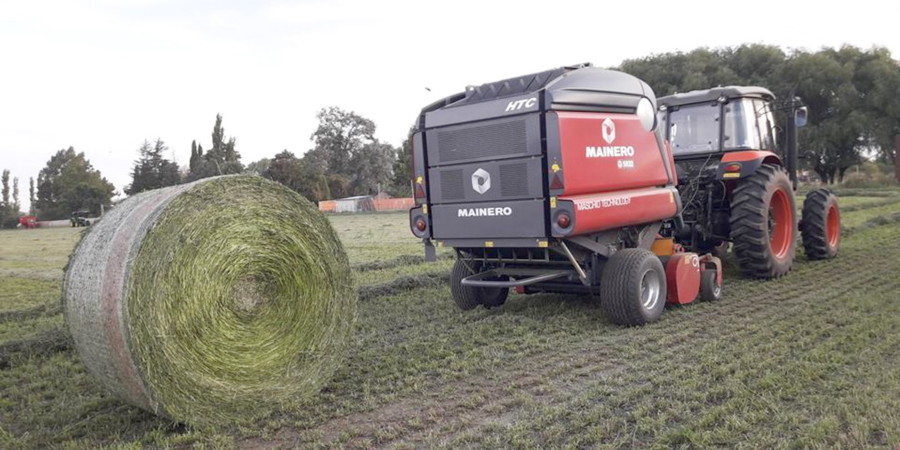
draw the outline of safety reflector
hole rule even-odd
[[[558,173],[555,173],[551,181],[550,188],[553,189],[561,189],[564,187],[561,179]]]

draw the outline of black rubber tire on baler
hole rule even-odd
[[[701,272],[700,295],[700,300],[707,302],[712,302],[720,300],[722,289],[721,285],[717,281],[717,275],[716,270],[708,269]]]
[[[457,259],[451,272],[450,285],[452,297],[457,306],[462,310],[470,310],[475,308],[480,305],[484,305],[487,308],[496,307],[504,304],[509,292],[509,288],[485,288],[466,286],[461,284],[462,279],[479,272],[483,267],[481,263],[469,260],[465,261]]]
[[[754,174],[740,181],[732,196],[730,222],[733,251],[744,274],[752,277],[767,279],[782,276],[790,270],[793,262],[796,246],[797,225],[795,201],[792,185],[787,173],[779,166],[771,164],[763,164]],[[778,228],[778,221],[771,222],[773,214],[789,216],[788,229]],[[776,197],[775,206],[778,212],[773,211],[773,201]]]
[[[650,251],[642,249],[623,249],[612,255],[604,266],[600,286],[600,295],[601,303],[613,322],[619,325],[632,326],[642,325],[657,320],[665,309],[666,295],[666,280],[665,271],[659,258]],[[644,283],[646,276],[653,277],[648,279],[649,284],[655,279],[656,298],[652,298],[652,289]],[[645,289],[650,291],[646,303],[642,295]]]
[[[840,216],[837,196],[830,190],[826,188],[820,188],[807,194],[802,210],[801,231],[803,246],[808,259],[813,260],[828,259],[837,256],[840,238]]]

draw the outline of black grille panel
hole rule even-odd
[[[428,177],[430,184],[429,201],[433,204],[448,204],[466,202],[491,202],[503,200],[534,199],[543,197],[544,183],[542,175],[542,157],[527,157],[515,159],[504,159],[496,161],[486,161],[442,167],[430,168]],[[476,190],[473,185],[477,172],[482,172],[477,177],[481,188]]]
[[[491,156],[509,156],[525,154],[527,150],[526,145],[526,121],[520,118],[514,120],[485,125],[470,126],[460,129],[439,131],[437,136],[439,157],[442,163],[459,162]]]
[[[524,162],[499,165],[499,170],[500,178],[501,194],[503,197],[526,196],[529,191],[529,181],[530,175],[528,172],[528,165]]]
[[[459,200],[464,199],[465,195],[463,191],[464,187],[463,182],[463,169],[457,169],[455,170],[446,170],[441,173],[440,181],[443,200]]]

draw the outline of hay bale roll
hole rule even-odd
[[[64,312],[77,350],[90,372],[111,392],[137,406],[185,423],[235,423],[268,413],[273,408],[317,392],[340,364],[356,315],[356,299],[346,255],[327,219],[308,201],[282,185],[254,176],[224,176],[138,194],[111,209],[82,239],[70,261],[64,283]]]

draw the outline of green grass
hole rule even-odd
[[[11,277],[6,277],[0,278],[0,314],[5,311],[14,311],[49,303],[58,302],[60,297],[59,281],[19,277]]]
[[[638,329],[612,326],[596,299],[558,295],[512,296],[502,308],[461,312],[454,307],[444,286],[400,291],[362,301],[348,361],[321,393],[245,429],[188,429],[125,405],[107,395],[88,377],[73,351],[64,349],[22,355],[0,371],[0,447],[188,446],[215,447],[479,447],[844,447],[900,448],[900,326],[900,277],[900,223],[858,228],[843,240],[839,258],[822,262],[798,261],[790,275],[770,283],[730,277],[721,302],[668,308],[661,321]],[[355,265],[422,254],[421,245],[408,234],[405,214],[330,215]],[[58,283],[34,273],[3,285],[29,294],[0,294],[0,311],[35,308],[58,296]],[[430,277],[449,269],[449,258],[436,263],[388,264],[389,268],[357,271],[354,281],[363,288],[403,277]],[[74,242],[56,230],[0,232],[0,248],[9,259],[35,253],[27,244],[7,253],[5,244],[30,232],[32,246],[44,246],[41,232],[54,241],[56,256],[67,254]],[[0,322],[0,336],[31,340],[35,329],[58,326],[58,312]],[[897,205],[878,204],[884,197],[860,195],[843,205],[861,208],[844,213],[845,223],[863,224],[876,217],[897,211]]]

